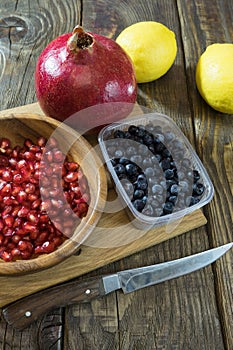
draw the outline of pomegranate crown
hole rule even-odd
[[[83,28],[79,25],[77,25],[73,30],[71,37],[68,40],[67,45],[70,51],[73,52],[77,52],[81,50],[90,48],[92,45],[94,41],[93,36],[90,34],[84,31]]]

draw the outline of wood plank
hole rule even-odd
[[[114,323],[107,312],[101,318],[101,309],[113,302],[112,295],[106,302],[93,302],[88,306],[79,305],[67,308],[66,317],[66,324],[72,330],[65,338],[65,345],[68,349],[71,343],[74,348],[84,349],[88,348],[103,349],[105,344],[114,349],[138,349],[142,350],[155,349],[209,349],[224,349],[224,347],[215,296],[212,272],[210,268],[184,279],[180,279],[171,283],[156,286],[130,295],[116,294],[116,304],[119,325],[114,331]],[[190,108],[188,92],[186,84],[186,71],[182,47],[185,36],[181,37],[179,17],[177,10],[177,2],[168,0],[155,1],[151,0],[139,1],[128,0],[117,4],[111,1],[100,2],[85,1],[83,7],[83,23],[91,30],[96,29],[114,38],[125,27],[135,22],[143,20],[156,20],[165,24],[176,32],[178,47],[178,54],[174,65],[167,75],[152,83],[139,85],[138,103],[160,112],[167,114],[175,120],[193,144],[195,144],[195,136],[193,126],[192,109]],[[205,248],[209,246],[208,237],[204,228],[186,235],[174,238],[160,245],[115,263],[114,270],[138,266],[147,261],[162,261],[175,258]],[[190,26],[186,31],[192,33]],[[104,20],[105,13],[108,19]],[[208,329],[205,325],[211,325]],[[109,328],[107,323],[109,319]],[[205,310],[204,314],[201,310]]]
[[[28,0],[17,1],[0,0],[0,109],[3,110],[15,106],[19,106],[34,102],[36,101],[34,85],[34,72],[37,59],[43,48],[53,39],[60,34],[70,31],[76,24],[80,22],[81,10],[82,5],[80,0],[58,1],[50,0],[52,1],[42,0],[38,1]],[[54,316],[51,314],[46,317],[35,326],[28,329],[21,333],[11,329],[2,321],[0,325],[0,348],[29,349],[45,349],[58,350],[62,349],[63,335],[63,321],[62,311],[58,309],[54,311]]]
[[[138,292],[133,295],[123,296],[118,293],[87,305],[77,305],[66,309],[64,333],[64,348],[83,349],[128,349],[141,350],[169,348],[186,349],[224,349],[218,311],[222,307],[226,309],[233,304],[230,294],[231,288],[226,292],[231,280],[227,270],[221,279],[226,279],[223,289],[224,299],[220,305],[216,305],[215,286],[211,266],[192,275]],[[212,116],[205,125],[203,113],[207,109],[196,107],[201,101],[194,98],[193,83],[193,69],[197,54],[205,44],[205,38],[213,38],[216,33],[226,32],[230,41],[232,26],[230,20],[232,16],[231,4],[226,0],[220,1],[190,2],[170,0],[140,0],[136,2],[132,0],[117,2],[84,0],[83,5],[83,22],[86,28],[114,37],[127,25],[140,20],[157,20],[166,24],[176,32],[179,50],[175,64],[166,76],[153,83],[140,84],[138,102],[163,113],[171,115],[194,145],[196,136],[193,127],[195,123],[196,131],[203,135],[203,130],[210,128]],[[44,45],[54,37],[62,32],[70,30],[70,23],[77,23],[82,2],[70,1],[57,2],[53,0],[49,2],[42,1],[38,2],[28,1],[12,2],[1,0],[1,17],[6,17],[12,13],[20,18],[27,17],[27,36],[15,39],[10,35],[14,30],[7,30],[4,36],[0,36],[0,41],[7,63],[1,83],[0,100],[1,109],[22,105],[35,101],[35,97],[32,77],[36,58]],[[232,239],[228,230],[230,219],[228,215],[226,228],[224,220],[219,217],[215,219],[216,225],[212,227],[212,221],[208,220],[209,236],[204,226],[179,236],[102,268],[89,274],[111,272],[121,269],[169,260],[209,248],[210,244],[217,245],[221,241]],[[2,321],[0,325],[0,343],[2,347],[11,347],[17,349],[38,349],[38,341],[44,321],[40,320],[24,332],[15,332]],[[55,337],[50,331],[51,339],[40,343],[40,348],[48,349],[54,345]],[[223,224],[223,236],[216,235],[216,239],[209,243],[212,230],[217,229],[219,233]],[[208,219],[220,214],[217,199],[215,203],[218,210],[211,209]],[[38,28],[39,40],[29,39],[34,28]],[[210,159],[211,150],[207,148],[205,162],[206,167]],[[199,18],[206,30],[198,28]],[[227,260],[226,269],[231,269],[232,263]],[[199,130],[200,120],[195,118],[200,114],[203,119]],[[224,200],[225,192],[216,194]],[[222,23],[217,24],[218,16],[222,16]],[[229,149],[226,150],[225,159],[229,159]],[[202,157],[202,146],[200,142],[199,153]],[[204,133],[206,145],[208,142],[208,135]],[[228,29],[224,29],[227,17]],[[220,296],[222,285],[218,283]],[[224,8],[224,16],[219,12]],[[186,86],[186,76],[190,81]],[[0,28],[1,35],[5,29]],[[176,11],[179,4],[179,15]],[[184,55],[188,56],[184,63]],[[225,176],[221,182],[225,184]],[[52,7],[51,13],[47,7]],[[219,275],[224,270],[220,268]],[[31,24],[29,16],[33,18]],[[230,321],[226,328],[231,326]]]
[[[233,9],[230,2],[226,1],[214,0],[210,3],[209,1],[204,2],[200,7],[196,1],[188,1],[179,0],[178,5],[181,21],[182,32],[186,39],[184,43],[185,60],[188,67],[187,75],[191,106],[193,111],[197,150],[203,160],[209,174],[212,174],[212,178],[215,189],[215,195],[213,200],[207,208],[205,212],[211,225],[207,226],[211,244],[215,246],[229,242],[233,240],[233,196],[232,168],[233,152],[233,137],[232,133],[233,127],[233,120],[232,115],[224,115],[210,108],[202,99],[193,85],[195,74],[195,64],[202,53],[208,45],[218,42],[232,42],[233,29],[232,25]],[[217,300],[221,316],[222,327],[224,334],[226,349],[233,349],[233,254],[229,254],[216,263],[214,271],[216,284]],[[193,34],[189,36],[185,35],[191,26]]]

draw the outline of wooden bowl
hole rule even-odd
[[[0,116],[0,138],[3,137],[9,138],[12,142],[13,146],[18,145],[23,145],[24,140],[28,138],[35,142],[39,136],[43,136],[48,139],[55,131],[55,136],[62,151],[64,147],[69,149],[69,156],[76,162],[80,164],[88,182],[90,193],[90,198],[89,208],[86,216],[84,217],[76,228],[71,238],[64,241],[54,252],[47,254],[43,254],[35,258],[27,260],[19,260],[8,262],[0,259],[0,274],[19,274],[32,272],[50,267],[60,262],[76,252],[78,248],[92,232],[101,216],[105,203],[107,192],[107,183],[105,171],[98,156],[90,144],[77,132],[63,123],[51,118],[34,114],[12,114]]]

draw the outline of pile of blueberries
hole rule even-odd
[[[185,156],[186,152],[183,142],[176,138],[175,134],[171,131],[163,130],[161,126],[149,123],[146,125],[129,125],[127,130],[116,129],[106,142],[106,146],[109,157],[116,173],[125,191],[136,210],[150,217],[156,217],[166,215],[183,209],[193,205],[199,202],[205,190],[198,171],[194,168],[192,163],[188,156]]]

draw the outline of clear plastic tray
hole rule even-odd
[[[108,169],[115,184],[116,190],[121,199],[123,207],[125,208],[132,222],[137,228],[144,229],[148,229],[168,223],[177,220],[190,213],[202,207],[212,200],[214,193],[214,188],[205,168],[191,145],[182,132],[170,117],[162,114],[154,113],[151,113],[140,116],[134,117],[117,122],[103,128],[99,134],[98,140],[102,153]],[[113,140],[113,133],[117,130],[121,130],[126,131],[130,125],[141,126],[148,129],[149,125],[156,129],[153,134],[157,133],[161,135],[166,135],[165,140],[161,139],[162,143],[171,155],[170,159],[174,162],[178,180],[178,187],[179,191],[172,213],[164,214],[162,209],[167,199],[167,184],[164,188],[165,194],[163,194],[160,211],[163,215],[158,215],[159,210],[151,216],[137,210],[132,203],[132,198],[127,193],[115,171],[111,159],[120,157],[123,151],[123,157],[128,158],[125,154],[131,145],[134,145],[135,141],[119,138]],[[190,170],[193,175],[193,170],[197,170],[200,176],[199,180],[204,186],[204,192],[198,202],[191,205],[187,204],[192,195],[192,189],[186,190],[185,194],[183,188],[187,179],[190,175]],[[157,184],[167,183],[168,178],[162,178],[165,176],[158,159],[154,159],[153,168],[160,172],[159,179]],[[153,185],[153,180],[157,181],[154,176],[148,179],[150,186],[150,190],[148,190],[148,200],[151,201],[157,196],[153,194],[151,188]],[[121,150],[120,155],[119,152],[114,153],[114,142],[118,143],[116,150]],[[138,164],[144,173],[144,167],[142,163]],[[178,152],[175,147],[178,145]],[[172,141],[172,134],[174,137]]]

